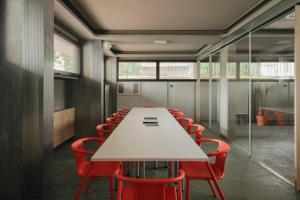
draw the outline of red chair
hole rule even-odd
[[[128,109],[120,109],[116,112],[118,113],[125,116],[129,113],[130,110]]]
[[[175,108],[169,108],[168,111],[171,112],[179,112],[179,109]]]
[[[104,138],[104,139],[108,136],[106,135],[111,135],[113,131],[116,126],[117,125],[111,124],[99,124],[98,126],[97,124],[96,131],[97,129],[97,134],[98,134],[100,138]]]
[[[180,118],[178,121],[183,128],[189,133],[190,131],[190,129],[193,124],[193,119],[191,118]]]
[[[194,124],[188,128],[189,130],[188,134],[192,136],[193,135],[195,135],[195,141],[199,146],[200,144],[200,142],[202,138],[203,132],[205,129],[205,127],[201,125],[195,124]]]
[[[184,113],[182,112],[178,112],[172,115],[174,116],[177,120],[179,120],[184,117]]]
[[[212,191],[214,195],[215,196],[216,196],[216,192],[211,182],[210,181],[212,180],[222,200],[226,199],[225,198],[223,193],[217,181],[218,180],[223,178],[224,176],[225,167],[225,163],[227,155],[230,150],[230,145],[221,140],[217,139],[216,139],[206,138],[208,139],[203,139],[200,141],[201,143],[206,142],[211,142],[216,143],[218,144],[217,151],[213,152],[207,154],[208,157],[215,157],[215,161],[214,163],[206,162],[180,162],[180,167],[185,171],[186,175],[186,200],[190,199],[189,191],[190,193],[190,181],[194,179],[201,180],[207,180]]]
[[[107,123],[110,124],[117,126],[119,125],[122,120],[123,119],[117,118],[107,118]]]
[[[182,181],[185,175],[184,171],[180,170],[179,169],[178,176],[174,178],[154,179],[141,179],[124,177],[119,169],[115,173],[115,175],[118,180],[118,189],[117,200],[182,200]],[[176,182],[178,187],[176,192]]]
[[[121,121],[125,118],[127,114],[117,113],[113,113],[112,116],[112,118],[117,119]]]
[[[125,113],[129,113],[130,109],[126,109],[120,108],[122,109],[118,109],[117,112]]]
[[[108,177],[110,180],[110,199],[113,200],[114,186],[114,172],[118,169],[120,169],[120,162],[93,162],[88,160],[86,156],[92,156],[94,153],[90,151],[84,149],[84,143],[86,142],[90,142],[94,141],[98,142],[102,145],[104,143],[105,139],[101,138],[95,138],[89,137],[91,138],[83,138],[75,141],[71,146],[72,149],[75,155],[76,161],[76,167],[77,175],[81,177],[83,177],[81,182],[76,192],[74,200],[78,200],[81,192],[88,178],[90,178],[90,180],[88,184],[86,190],[86,194],[95,178],[100,177]]]

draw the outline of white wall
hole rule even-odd
[[[174,81],[170,82],[164,81],[156,82],[158,81],[152,82],[140,82],[140,94],[135,96],[131,95],[117,95],[117,108],[124,108],[141,107],[147,105],[152,105],[169,108],[174,107],[178,108],[186,114],[184,116],[194,118],[195,106],[195,82],[179,82]]]
[[[228,120],[236,120],[236,113],[248,113],[248,95],[249,83],[246,81],[236,82],[238,81],[228,81]],[[293,107],[294,97],[294,82],[269,82],[269,84],[272,84],[272,88],[269,94],[268,94],[266,106],[269,107]],[[200,106],[201,110],[200,117],[201,120],[208,120],[209,111],[208,107],[209,107],[208,97],[209,93],[209,82],[201,82],[200,87]],[[212,112],[212,119],[217,119],[218,109],[218,95],[217,97],[218,91],[217,82],[213,82],[212,87],[212,107],[213,105]],[[262,82],[256,82],[252,85],[256,86]]]

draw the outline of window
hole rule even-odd
[[[123,62],[119,62],[118,69],[118,78],[121,79],[125,80],[128,79],[147,79],[145,80],[152,79],[156,79],[156,70],[157,66],[156,62],[125,62],[121,61]]]
[[[205,57],[207,58],[202,59],[199,64],[201,65],[199,67],[200,79],[209,79],[210,75],[209,66],[210,68],[209,57]]]
[[[250,71],[249,66],[250,66],[249,62],[241,62],[240,65],[240,79],[246,79],[250,78]],[[251,70],[253,71],[255,68],[254,63],[250,64],[252,65]]]
[[[68,41],[56,34],[54,36],[54,70],[76,74],[80,74],[79,65],[79,47]]]
[[[253,79],[262,79],[266,78],[267,79],[288,78],[294,78],[294,63],[292,62],[254,62],[256,63],[251,63],[251,75]],[[249,78],[249,63],[240,63],[240,78]]]
[[[236,77],[236,63],[230,62],[232,63],[227,63],[226,73],[226,77],[229,79],[235,79]]]
[[[212,62],[211,65],[211,72],[212,78],[220,78],[220,63],[218,62]]]
[[[196,63],[194,62],[160,62],[159,67],[160,73],[160,79],[195,79],[195,71]]]

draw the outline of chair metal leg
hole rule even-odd
[[[186,178],[186,200],[189,200],[190,198],[190,179]]]
[[[145,178],[146,177],[145,170],[145,161],[141,161],[143,162],[140,162],[140,178]]]
[[[211,180],[207,180],[211,189],[213,193],[214,197],[216,197],[216,193],[214,188],[210,181]]]
[[[91,177],[89,182],[86,188],[85,193],[86,194],[87,194],[93,181],[94,181],[95,177]]]
[[[136,177],[140,177],[140,164],[137,160],[137,162],[135,162],[136,172]]]
[[[88,176],[84,176],[82,179],[82,180],[75,194],[74,200],[78,200],[82,189],[83,189],[85,183],[88,178]]]
[[[208,168],[211,176],[212,176],[212,179],[220,196],[221,200],[225,200],[225,198],[224,194],[221,189],[219,184],[218,183],[218,182],[215,175],[214,174],[212,169],[209,163],[207,161],[206,163]]]
[[[173,177],[174,173],[174,162],[168,162],[168,177]]]

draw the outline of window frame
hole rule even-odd
[[[54,47],[54,36],[56,35],[59,37],[75,46],[78,50],[78,56],[77,60],[78,64],[78,73],[74,73],[65,71],[62,71],[54,69],[54,61],[53,59],[53,64],[54,78],[71,79],[79,79],[82,75],[82,47],[81,43],[75,40],[71,37],[70,37],[68,33],[64,32],[64,30],[62,31],[56,28],[54,29],[53,40],[53,53],[55,52]]]
[[[165,82],[163,81],[169,82],[173,81],[184,82],[194,82],[198,79],[195,78],[191,79],[173,79],[175,78],[169,79],[161,79],[160,76],[160,62],[177,62],[175,63],[182,62],[191,62],[197,64],[197,61],[195,60],[119,60],[118,58],[117,63],[117,71],[116,76],[117,82],[139,82],[153,82],[158,81]],[[156,62],[156,78],[154,79],[123,79],[119,78],[119,63],[121,63],[122,62]],[[195,70],[195,76],[193,77],[196,77],[196,71],[198,70]],[[197,65],[196,66],[197,68]]]

